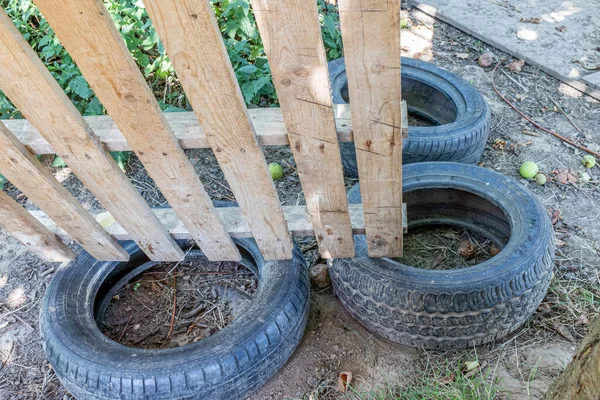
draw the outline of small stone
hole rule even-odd
[[[311,283],[316,286],[320,288],[324,288],[330,285],[330,280],[328,272],[328,266],[325,264],[314,264],[310,269],[310,275]]]

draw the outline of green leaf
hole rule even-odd
[[[87,106],[84,113],[86,115],[103,115],[104,113],[104,109],[98,98],[94,96]]]
[[[259,92],[264,86],[270,83],[271,79],[269,76],[263,76],[253,82],[253,89],[255,94]]]
[[[69,81],[69,86],[72,91],[80,97],[86,100],[90,98],[93,94],[93,92],[89,86],[87,82],[82,75],[79,75]]]
[[[51,165],[51,167],[57,168],[62,167],[66,167],[67,165],[66,163],[60,156],[56,155]]]
[[[247,65],[246,65],[238,69],[236,72],[250,75],[257,71],[257,67],[251,64]]]
[[[127,172],[126,171],[125,163],[129,160],[131,152],[119,151],[117,152],[111,152],[111,155],[119,167],[123,172]]]
[[[4,188],[4,186],[7,180],[6,179],[1,173],[0,175],[0,190],[3,190]]]

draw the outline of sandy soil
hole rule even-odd
[[[391,384],[403,386],[432,367],[448,361],[479,359],[501,389],[496,398],[527,399],[539,398],[570,359],[589,322],[600,311],[600,240],[599,167],[588,170],[581,165],[581,152],[534,128],[498,98],[492,87],[491,68],[481,68],[476,59],[483,51],[493,51],[496,56],[511,58],[473,38],[415,11],[406,14],[410,27],[403,31],[403,50],[405,55],[419,57],[455,72],[474,84],[484,95],[492,110],[492,130],[481,164],[518,180],[532,191],[553,214],[559,245],[554,278],[548,295],[532,319],[515,333],[498,342],[472,350],[442,354],[398,347],[378,339],[365,330],[344,311],[329,288],[318,290],[313,287],[309,325],[298,349],[284,368],[251,399],[279,399],[283,398],[326,399],[359,398],[357,394],[343,394],[336,391],[338,373],[350,370],[356,390],[366,390]],[[0,399],[69,399],[42,353],[37,325],[41,297],[57,265],[44,263],[23,249],[17,242],[0,230]],[[496,73],[496,85],[516,106],[539,123],[598,151],[600,144],[597,128],[600,124],[600,103],[567,88],[535,67],[525,66],[521,73],[510,73],[504,65]],[[301,204],[303,200],[292,156],[287,148],[266,149],[267,160],[283,163],[286,177],[276,183],[281,200],[287,204]],[[221,200],[232,198],[210,152],[199,150],[188,153],[212,198]],[[133,157],[128,166],[128,173],[145,197],[154,205],[164,204],[164,198],[140,168],[137,160]],[[553,178],[544,187],[520,178],[517,167],[525,160],[537,161],[541,170]],[[98,204],[72,174],[63,169],[55,172],[63,182],[86,206],[94,207]],[[319,261],[312,240],[303,240],[301,245],[309,262]],[[565,169],[578,178],[576,183],[561,183],[557,175]],[[6,190],[27,206],[34,206],[10,184]],[[353,180],[346,180],[349,188]]]

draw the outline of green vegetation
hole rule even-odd
[[[243,94],[247,103],[265,107],[277,105],[277,99],[268,64],[249,0],[213,1],[213,7],[229,55]],[[168,57],[149,18],[141,0],[104,0],[107,8],[130,51],[154,92],[163,110],[168,111],[185,110],[187,101]],[[32,0],[0,0],[1,5],[37,53],[80,112],[85,115],[99,115],[104,113],[104,109],[75,64],[35,5]],[[335,7],[318,0],[318,4],[324,40],[328,59],[342,57],[342,43],[339,31],[339,19]],[[0,119],[22,118],[19,112],[5,96],[0,93]]]
[[[479,400],[491,400],[499,398],[499,384],[494,374],[494,368],[489,366],[481,368],[478,361],[464,361],[464,356],[452,361],[441,361],[426,365],[421,373],[407,383],[399,387],[397,383],[391,383],[377,390],[370,392],[360,392],[350,389],[348,397],[353,399],[370,400]]]
[[[277,106],[278,102],[268,62],[250,5],[250,0],[213,1],[213,7],[230,58],[246,103],[261,107]],[[129,49],[164,111],[183,111],[188,107],[187,100],[168,57],[149,18],[141,0],[104,0],[105,5]],[[105,113],[104,108],[73,61],[35,5],[32,0],[0,0],[0,4],[64,90],[78,110],[84,115],[101,115]],[[342,57],[342,44],[337,11],[334,6],[318,0],[319,12],[326,52],[329,60]],[[0,92],[0,119],[22,118],[21,114],[4,94]],[[114,152],[113,156],[122,170],[129,156],[123,152]],[[66,166],[64,161],[57,156],[51,166],[56,167]],[[0,179],[0,188],[5,181]]]

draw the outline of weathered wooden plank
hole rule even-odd
[[[275,0],[252,0],[255,15],[270,65],[287,129],[290,143],[296,163],[321,254],[324,258],[341,257],[352,257],[355,253],[344,185],[341,161],[335,126],[325,52],[322,41],[316,2],[296,0],[283,1]]]
[[[200,247],[210,260],[240,260],[240,254],[214,212],[212,203],[193,168],[169,127],[154,96],[116,28],[101,0],[37,0],[36,4],[82,72],[93,90],[115,122],[167,200],[190,231]]]
[[[65,245],[55,233],[50,230],[4,192],[0,190],[0,225],[10,234],[24,245],[33,253],[45,261],[50,262],[61,262],[73,260],[75,257],[75,253]]]
[[[256,132],[258,143],[262,146],[273,146],[290,145],[280,108],[263,108],[247,110]],[[210,147],[205,134],[193,112],[170,112],[164,114],[165,118],[183,149],[204,148]],[[108,114],[103,116],[90,116],[84,117],[94,133],[109,151],[131,151],[131,147],[113,120]],[[0,120],[31,150],[37,154],[52,154],[56,153],[50,145],[26,119]],[[351,121],[348,104],[334,105],[338,142],[349,142],[353,140]]]
[[[99,260],[129,260],[129,255],[96,221],[83,207],[42,165],[30,151],[4,126],[0,124],[0,172],[13,184],[21,190],[24,194],[63,228],[77,242],[94,257]]]
[[[349,92],[352,99],[351,106],[358,169],[365,216],[365,226],[369,257],[402,256],[402,120],[401,97],[400,0],[339,0],[340,16]]]
[[[195,113],[245,218],[264,257],[271,260],[292,258],[292,243],[273,182],[268,170],[266,161],[259,145],[225,47],[210,2],[193,0],[145,0],[145,5]]]
[[[283,211],[290,232],[296,237],[314,236],[314,232],[306,206],[282,206]],[[235,238],[241,238],[252,237],[252,234],[239,208],[235,207],[216,208],[217,213],[222,221],[228,233]],[[189,232],[171,208],[152,208],[153,212],[175,239],[190,239]],[[362,204],[349,204],[349,213],[354,234],[364,234],[364,218]],[[41,210],[34,210],[30,213],[52,231],[57,233],[60,237],[69,238],[67,234]],[[117,223],[107,227],[107,232],[119,240],[129,240],[130,238],[126,231]],[[406,213],[403,213],[404,231],[407,226]],[[91,210],[92,215],[97,215],[104,210]]]
[[[118,167],[110,155],[106,152],[85,121],[3,10],[0,11],[0,89],[6,94],[29,121],[44,137],[67,163],[81,181],[126,229],[139,246],[151,258],[157,260],[178,260],[184,255],[181,250],[152,214],[149,207]]]

